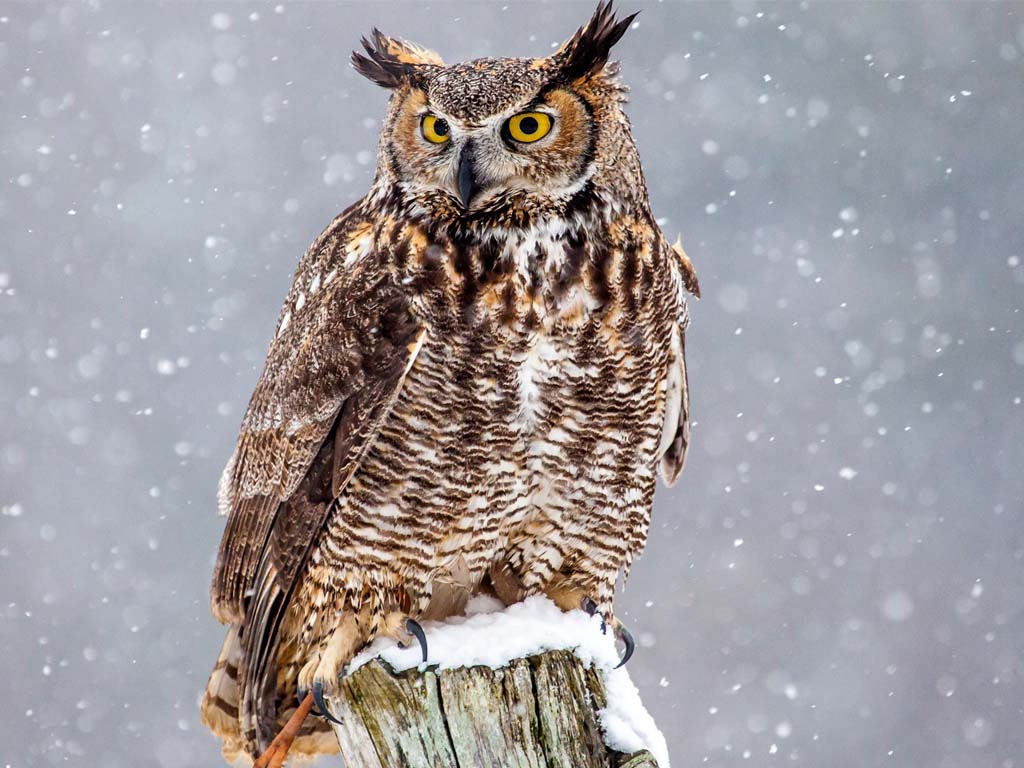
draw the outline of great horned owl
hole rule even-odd
[[[685,349],[686,292],[697,293],[696,277],[681,247],[670,245],[653,218],[611,48],[631,25],[603,1],[589,22],[547,58],[483,59],[447,66],[436,53],[374,31],[353,58],[355,70],[392,92],[368,195],[337,217],[306,252],[299,265],[219,492],[221,509],[228,516],[212,584],[212,613],[230,628],[203,702],[204,721],[225,740],[225,755],[262,752],[283,721],[303,721],[312,689],[318,702],[333,692],[352,655],[380,633],[406,639],[422,619],[458,612],[469,594],[490,588],[507,602],[540,592],[564,608],[597,611],[611,624],[614,583],[646,541],[657,470],[671,484],[683,467],[689,436]],[[308,717],[293,748],[306,754],[337,750],[326,722]]]

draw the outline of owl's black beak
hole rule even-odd
[[[471,142],[467,142],[462,149],[459,160],[457,180],[459,195],[463,208],[468,209],[470,201],[479,188],[478,179],[476,175],[474,163],[474,148]]]

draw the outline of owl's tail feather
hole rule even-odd
[[[210,676],[201,706],[201,721],[223,741],[222,754],[229,764],[251,764],[255,756],[241,729],[239,718],[241,666],[244,661],[238,625],[232,625],[227,634],[218,659]],[[338,747],[333,732],[327,723],[317,718],[306,717],[290,750],[292,757],[337,753]],[[278,686],[287,690],[279,690],[278,729],[283,728],[297,709],[295,671],[282,668],[278,677]]]
[[[242,655],[238,625],[231,625],[208,682],[201,706],[201,718],[203,723],[217,736],[223,740],[223,755],[229,763],[245,751],[238,715],[240,696],[239,678]]]

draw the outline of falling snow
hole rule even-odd
[[[629,110],[659,223],[672,240],[680,232],[707,298],[694,304],[687,347],[694,423],[688,468],[675,488],[658,488],[649,542],[615,608],[639,642],[628,673],[665,738],[674,764],[723,768],[744,765],[1023,768],[1024,650],[1024,240],[1024,88],[1024,8],[1019,4],[621,3],[644,11],[616,50],[631,88]],[[485,55],[543,55],[589,11],[580,4],[148,2],[8,3],[0,12],[0,229],[0,584],[0,651],[7,661],[0,715],[1,766],[218,766],[219,747],[198,722],[197,700],[223,636],[208,612],[207,583],[223,521],[215,515],[215,489],[298,258],[320,229],[370,185],[387,94],[352,73],[346,55],[373,26],[434,46],[449,60]]]

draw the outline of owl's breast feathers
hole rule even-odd
[[[688,442],[688,403],[685,367],[686,293],[700,294],[695,272],[679,243],[671,246],[645,209],[598,216],[596,204],[571,218],[550,217],[527,228],[503,227],[464,230],[440,227],[406,217],[385,217],[375,225],[376,251],[386,259],[396,282],[407,293],[415,314],[430,328],[432,342],[493,357],[497,365],[510,362],[512,369],[495,373],[519,378],[520,399],[549,397],[610,396],[617,376],[620,391],[641,372],[659,387],[657,414],[645,412],[648,404],[623,398],[623,408],[635,407],[637,419],[665,418],[657,456],[666,480],[673,483],[682,468]],[[613,379],[607,387],[538,387],[542,379],[565,382],[574,370]]]

